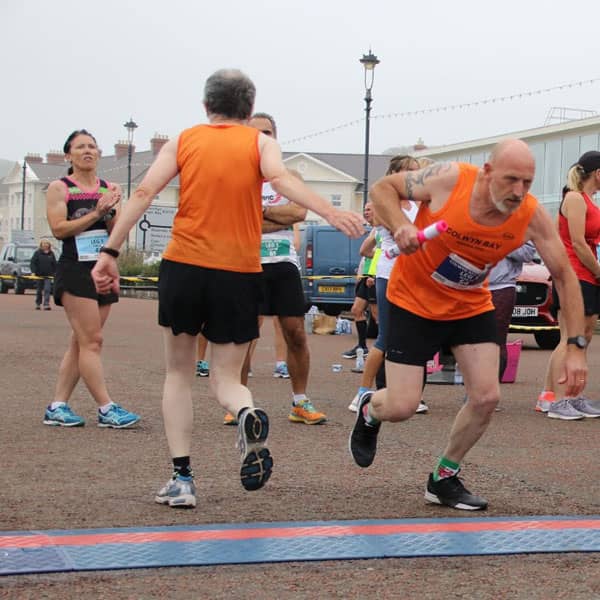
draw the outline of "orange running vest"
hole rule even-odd
[[[528,193],[519,208],[500,226],[490,227],[477,224],[470,216],[469,205],[479,168],[469,164],[459,164],[459,174],[457,182],[444,206],[436,212],[431,212],[427,204],[422,204],[415,219],[415,225],[420,229],[438,220],[445,220],[449,226],[446,232],[429,241],[418,251],[410,255],[401,255],[397,258],[388,283],[387,299],[394,304],[424,318],[444,321],[471,317],[493,309],[491,294],[487,287],[487,277],[491,268],[509,253],[524,243],[524,236],[537,206],[537,199]]]
[[[242,125],[200,125],[182,132],[179,137],[177,155],[180,184],[180,198],[177,212],[174,219],[171,239],[162,257],[169,260],[209,268],[236,272],[251,273],[261,271],[260,250],[262,219],[262,201],[261,192],[263,180],[260,169],[260,156],[258,146],[258,130]]]

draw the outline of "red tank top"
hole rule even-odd
[[[584,266],[578,257],[573,246],[568,226],[568,222],[559,209],[558,224],[559,235],[562,240],[571,264],[579,280],[598,285],[598,281],[588,268]],[[585,230],[584,235],[586,242],[593,254],[597,258],[597,245],[600,238],[600,209],[587,194],[582,192],[582,195],[586,204]]]
[[[460,163],[458,181],[443,207],[436,212],[431,212],[428,205],[421,205],[414,224],[420,229],[443,218],[449,226],[446,232],[429,241],[418,251],[412,254],[399,256],[393,268],[388,285],[387,298],[398,306],[427,319],[444,321],[471,317],[494,309],[487,285],[487,276],[492,267],[509,253],[523,244],[526,231],[537,206],[537,200],[529,193],[523,200],[520,207],[500,226],[486,226],[476,223],[470,216],[470,201],[479,170],[476,166]]]

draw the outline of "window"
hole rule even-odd
[[[543,173],[544,185],[543,196],[549,196],[557,195],[561,189],[561,152],[562,140],[546,141],[545,148],[545,157]],[[550,198],[546,198],[547,201],[553,200]]]
[[[338,207],[342,206],[342,199],[341,194],[331,194],[330,196],[332,205]]]
[[[598,134],[593,134],[580,137],[580,153],[582,154],[588,151],[593,150],[598,150]]]
[[[561,169],[561,182],[566,183],[567,174],[570,168],[578,159],[580,155],[579,148],[579,137],[563,138],[562,168]]]
[[[536,168],[536,174],[530,191],[533,195],[540,196],[543,194],[544,188],[543,184],[544,178],[544,162],[545,152],[543,143],[534,143],[529,145],[535,160]]]

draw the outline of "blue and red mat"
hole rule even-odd
[[[0,532],[0,575],[51,572],[143,568],[174,566],[200,566],[247,563],[412,557],[457,556],[534,553],[600,552],[600,515],[577,517],[553,517],[422,519],[296,522],[100,529],[64,531],[58,530],[19,532]]]

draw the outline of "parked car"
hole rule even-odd
[[[7,293],[12,288],[18,294],[23,294],[26,289],[32,289],[36,288],[36,280],[23,277],[31,274],[30,264],[31,258],[37,247],[35,244],[25,244],[12,242],[4,245],[0,252],[0,275],[9,276],[8,278],[0,277],[0,293]]]
[[[303,228],[300,256],[304,294],[307,307],[314,305],[326,314],[337,316],[343,311],[351,309],[354,299],[357,269],[361,258],[359,252],[360,247],[367,234],[357,239],[352,239],[331,226],[311,224]]]
[[[558,322],[553,310],[552,289],[552,281],[548,269],[538,261],[524,264],[522,273],[517,280],[516,293],[516,300],[509,329],[513,333],[532,333],[538,345],[544,349],[554,349],[560,341],[560,332]]]

